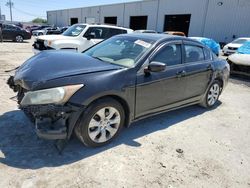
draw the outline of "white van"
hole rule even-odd
[[[100,42],[105,39],[109,38],[115,35],[122,34],[131,33],[134,31],[133,30],[125,28],[107,25],[101,25],[81,24],[75,24],[70,27],[61,35],[46,35],[37,37],[33,45],[33,50],[35,54],[40,52],[44,50],[71,50],[76,51],[81,53],[82,52],[88,48]]]

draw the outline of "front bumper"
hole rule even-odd
[[[75,106],[70,104],[64,105],[65,106],[50,104],[48,105],[39,105],[23,107],[20,106],[20,109],[24,111],[24,113],[30,117],[31,116],[33,117],[35,125],[35,131],[38,136],[39,137],[45,139],[54,140],[65,139],[69,139],[73,131],[75,125],[84,108]]]
[[[32,49],[33,53],[36,54],[40,53],[41,51],[37,49],[33,48]]]

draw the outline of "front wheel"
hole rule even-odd
[[[217,102],[220,95],[221,90],[221,86],[220,82],[216,81],[214,81],[209,88],[201,104],[201,106],[208,108],[210,108],[214,106]]]
[[[106,99],[101,99],[95,102],[86,109],[75,128],[75,133],[79,140],[85,145],[91,147],[96,147],[101,146],[110,142],[118,135],[124,125],[125,119],[125,115],[124,110],[121,104],[115,100],[111,98],[104,98]]]

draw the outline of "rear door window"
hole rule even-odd
[[[163,47],[153,58],[152,61],[156,61],[159,62],[164,63],[168,66],[170,66],[177,65],[182,63],[181,49],[181,45],[179,44],[171,44],[173,45],[168,45]]]
[[[185,51],[185,62],[187,63],[196,62],[203,61],[205,59],[203,51],[203,48],[198,46],[192,45],[184,45]]]

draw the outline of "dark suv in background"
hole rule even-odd
[[[18,42],[23,42],[23,40],[26,40],[31,39],[31,33],[28,31],[13,24],[3,24],[3,31],[2,29],[3,39],[6,40],[10,40]]]

